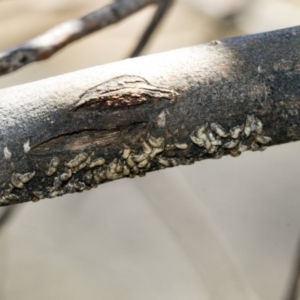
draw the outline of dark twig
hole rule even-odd
[[[162,1],[157,8],[152,18],[150,23],[143,34],[134,50],[132,52],[129,57],[134,57],[139,56],[142,51],[148,42],[152,35],[155,30],[174,2],[174,0],[165,0],[167,1]]]
[[[299,291],[300,275],[300,242],[297,247],[297,251],[294,263],[293,264],[293,272],[292,277],[290,281],[290,285],[288,288],[287,296],[286,296],[285,300],[297,300],[299,295]]]
[[[238,156],[247,150],[262,151],[271,146],[300,140],[300,120],[299,116],[300,98],[299,70],[300,26],[248,36],[237,37],[210,43],[122,61],[0,90],[1,107],[0,114],[0,163],[2,167],[0,174],[0,207],[28,201],[34,201],[92,189],[98,185],[118,179],[145,175],[150,172],[180,165],[189,165],[199,160],[218,159],[225,155]]]
[[[2,214],[0,216],[0,230],[3,229],[4,226],[7,222],[12,216],[15,213],[16,209],[15,207],[10,207],[6,208],[1,208]]]
[[[115,2],[100,9],[90,13],[79,19],[70,20],[55,27],[43,34],[22,45],[4,52],[0,56],[0,76],[14,71],[28,64],[36,61],[45,60],[67,45],[77,40],[94,32],[117,22],[125,18],[148,5],[157,1],[153,0],[116,0]]]

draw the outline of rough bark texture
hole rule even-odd
[[[225,155],[239,156],[245,150],[260,151],[267,147],[300,139],[299,107],[300,103],[300,26],[288,29],[212,42],[207,44],[119,62],[6,89],[0,91],[0,121],[1,139],[0,143],[2,171],[0,175],[1,193],[0,205],[6,205],[54,197],[69,193],[86,190],[105,182],[126,177],[142,176],[149,172],[209,158],[219,158]]]

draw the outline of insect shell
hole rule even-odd
[[[115,158],[109,165],[108,169],[110,173],[116,173],[116,169],[118,160]]]
[[[246,152],[244,151],[248,150],[248,146],[246,145],[242,145],[244,144],[240,143],[238,149],[239,152]]]
[[[135,163],[132,158],[131,155],[126,159],[126,162],[129,167],[129,168],[133,168],[135,165]]]
[[[188,147],[189,146],[185,143],[179,144],[181,143],[175,143],[175,147],[180,150],[186,150]]]
[[[89,165],[89,163],[88,158],[87,160],[83,162],[76,168],[74,169],[77,171],[79,171],[83,169]]]
[[[136,166],[135,165],[132,169],[132,173],[137,175],[137,173],[138,175],[140,171],[138,167]]]
[[[19,200],[19,196],[15,194],[11,194],[13,193],[6,195],[5,194],[5,198],[8,200]]]
[[[124,158],[122,159],[128,159],[129,156],[131,152],[131,150],[128,146],[124,144],[124,148],[125,147],[123,151],[122,157]]]
[[[251,131],[254,132],[257,130],[257,123],[255,118],[254,115],[249,115],[251,116],[247,116],[247,117],[249,120],[251,128]]]
[[[241,126],[236,126],[231,129],[230,128],[230,133],[231,137],[235,139],[239,137],[239,135],[244,129],[244,125],[239,125]]]
[[[244,132],[247,138],[249,136],[251,132],[255,132],[257,130],[257,126],[256,121],[253,115],[248,115],[246,120]],[[249,131],[250,129],[250,133]]]
[[[253,141],[250,146],[252,151],[256,151],[260,150],[260,146],[254,141]]]
[[[149,161],[149,158],[148,158],[144,160],[140,162],[139,162],[138,166],[139,168],[143,168],[146,167]]]
[[[232,140],[228,142],[223,145],[222,147],[226,149],[231,149],[235,147],[239,144],[239,140]]]
[[[213,131],[221,137],[227,137],[228,135],[228,133],[226,133],[225,129],[220,125],[216,123],[212,123],[211,126],[210,126]]]
[[[131,156],[133,157],[131,158],[136,162],[140,162],[144,160],[148,157],[148,154],[144,153],[136,155]]]
[[[209,140],[210,140],[212,145],[215,146],[220,146],[222,145],[222,141],[220,139],[216,139],[212,133],[210,132],[208,136],[209,136]]]
[[[88,157],[86,160],[86,165],[88,165],[89,166],[91,162],[91,161],[95,155],[95,154],[93,151]]]
[[[130,169],[126,166],[128,165],[124,165],[123,169],[123,173],[126,177],[127,176],[130,174]]]
[[[118,161],[119,160],[115,159],[109,164],[109,166],[106,171],[106,175],[107,179],[111,180],[118,179],[123,177],[123,174],[118,174],[117,171],[118,165]]]
[[[53,157],[50,162],[49,165],[49,166],[48,170],[44,173],[48,176],[52,176],[56,171],[59,164],[59,158],[55,157]]]
[[[59,195],[59,191],[54,190],[54,191],[49,192],[48,195],[49,198],[53,198],[58,196]]]
[[[161,157],[158,157],[157,159],[160,164],[165,167],[166,167],[170,166],[170,162],[166,159]]]
[[[0,197],[0,204],[9,204],[9,200],[4,197]]]
[[[231,149],[229,152],[229,154],[233,157],[237,157],[241,155],[241,152],[237,149]]]
[[[215,153],[218,149],[218,147],[216,146],[210,146],[212,147],[208,149],[208,153],[211,154]]]
[[[96,171],[98,170],[94,170],[93,173],[93,179],[96,183],[97,184],[101,183],[102,179],[100,176],[99,172]]]
[[[79,191],[79,192],[84,190],[86,186],[85,183],[81,182],[77,182],[77,180],[74,185],[76,190]]]
[[[92,183],[93,175],[91,170],[89,171],[87,171],[84,175],[83,179],[86,184],[90,185]]]
[[[107,174],[107,179],[112,180],[114,180],[122,178],[124,175],[122,174],[112,173],[108,170],[107,169],[107,173],[106,176]]]
[[[65,169],[65,173],[61,174],[60,179],[64,181],[65,181],[69,180],[72,176],[72,172],[71,169]]]
[[[72,193],[76,192],[75,184],[74,180],[71,179],[63,188],[63,192],[66,193]],[[58,192],[57,193],[58,195]]]
[[[143,177],[147,175],[146,174],[144,170],[140,170],[139,174],[138,175],[139,177]]]
[[[208,125],[208,123],[203,124],[205,125],[200,126],[195,129],[195,135],[197,138],[201,138],[203,134],[204,134],[207,129]]]
[[[263,125],[261,121],[257,118],[255,117],[256,128],[256,132],[259,134],[261,134],[263,130]]]
[[[143,150],[144,153],[149,155],[151,153],[152,149],[148,143],[146,141],[142,140],[142,144]]]
[[[172,166],[178,166],[179,164],[179,159],[174,158],[170,158],[169,160]]]
[[[35,171],[31,172],[33,173],[26,173],[20,176],[20,181],[21,179],[22,183],[26,183],[32,179],[35,175]]]
[[[62,185],[62,181],[60,177],[55,177],[54,180],[53,186],[56,190],[58,188]]]
[[[77,167],[84,161],[88,158],[88,154],[84,152],[82,153],[81,153],[74,157],[75,158],[71,160],[67,163],[65,163],[65,167],[66,166],[70,168],[75,168]]]
[[[269,137],[260,135],[257,135],[255,138],[257,142],[264,145],[267,144],[273,140]]]
[[[190,137],[193,143],[200,147],[203,147],[204,145],[204,143],[203,139],[201,139],[195,136],[191,135]]]
[[[251,132],[251,130],[250,119],[248,115],[245,123],[244,132],[245,137],[249,137]]]
[[[215,152],[213,158],[214,159],[218,159],[222,158],[224,154],[223,151],[218,150],[218,151]],[[198,160],[203,160],[201,158]]]
[[[103,180],[103,181],[107,179],[106,174],[106,170],[105,169],[99,172],[99,177],[100,175],[101,180]]]
[[[34,191],[32,192],[35,197],[39,200],[46,198],[46,194],[45,196],[44,192],[40,191]]]
[[[164,151],[163,145],[161,148],[154,148],[150,154],[149,156],[152,158],[153,158],[158,154]]]
[[[149,162],[144,169],[144,171],[146,171],[150,170],[151,166],[151,163]]]
[[[100,157],[101,158],[97,158],[92,161],[89,165],[89,168],[93,168],[97,166],[101,166],[105,164],[105,162],[106,162],[104,158]]]
[[[12,184],[8,184],[8,188],[4,190],[4,196],[5,196],[11,193],[13,189],[14,188]],[[4,188],[6,184],[5,184],[1,186],[3,187]]]
[[[19,174],[21,173],[13,173],[11,178],[11,182],[14,187],[18,188],[22,188],[24,187],[24,183],[26,183],[31,180],[34,176],[35,175],[35,171],[31,173]]]
[[[164,138],[160,137],[161,138],[154,138],[153,136],[149,135],[148,141],[151,146],[155,148],[158,148],[162,146],[164,142]]]
[[[169,144],[165,145],[165,146],[164,150],[167,151],[172,151],[176,149],[176,146],[173,144]]]
[[[12,154],[8,148],[9,147],[4,147],[4,156],[6,160],[10,160],[12,155]]]
[[[205,150],[209,150],[210,149],[212,145],[210,140],[205,133],[204,135],[203,133],[202,138],[204,142],[204,147],[207,149]]]

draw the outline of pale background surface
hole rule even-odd
[[[180,167],[149,174],[145,177],[132,180],[126,179],[109,183],[89,192],[20,205],[15,215],[0,233],[0,300],[102,299],[107,300],[193,300],[262,299],[283,300],[300,236],[300,186],[299,182],[300,166],[300,142],[289,145],[274,147],[262,153],[246,153],[237,159],[226,157],[220,160],[204,161],[188,167]],[[300,24],[300,0],[283,1],[269,0],[250,1],[234,0],[181,0],[174,6],[145,53],[152,53],[197,44],[226,36],[263,31]],[[0,78],[0,88],[121,59],[129,53],[154,9],[148,8],[133,17],[76,43],[63,50],[49,61],[34,64],[8,76]],[[56,0],[14,1],[0,1],[0,51],[21,43],[62,21],[79,16],[99,7],[106,2],[97,0]],[[217,18],[245,4],[249,7],[239,16],[235,27]]]

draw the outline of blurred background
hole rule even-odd
[[[295,264],[300,236],[300,186],[299,182],[300,166],[300,142],[271,148],[261,153],[248,152],[237,158],[225,157],[220,160],[208,160],[189,166],[179,167],[149,174],[142,178],[118,180],[101,186],[91,191],[17,206],[11,217],[0,229],[0,300],[70,299],[137,300],[214,300],[257,299],[285,300]],[[177,0],[146,48],[143,54],[148,54],[206,42],[231,36],[253,33],[298,25],[300,18],[300,0]],[[11,86],[122,59],[131,52],[154,12],[154,7],[148,7],[128,19],[85,38],[67,47],[47,61],[33,64],[9,75],[0,78],[0,88]],[[66,20],[79,17],[108,3],[100,0],[1,0],[0,5],[0,47],[2,51],[19,44]]]

